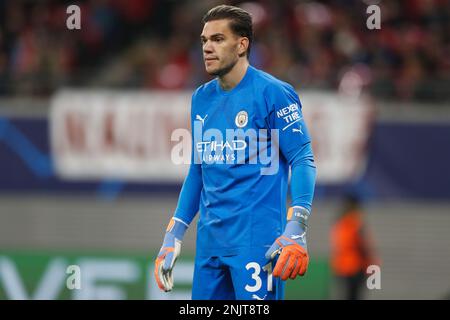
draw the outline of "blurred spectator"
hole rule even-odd
[[[243,6],[253,15],[255,28],[255,42],[250,59],[253,64],[301,88],[337,89],[342,87],[343,76],[350,80],[347,70],[364,68],[368,81],[364,81],[364,88],[378,98],[410,101],[443,102],[450,100],[450,3],[445,0],[400,0],[378,1],[381,8],[381,30],[368,30],[366,26],[368,0],[294,1],[243,1],[93,0],[80,1],[82,30],[66,30],[66,8],[72,2],[51,0],[36,1],[18,0],[0,1],[0,95],[48,95],[61,86],[103,86],[169,89],[191,89],[208,79],[202,67],[198,23],[205,12],[217,2]]]
[[[372,246],[371,239],[367,226],[363,220],[363,212],[358,197],[352,194],[348,194],[344,201],[343,209],[331,230],[331,266],[334,274],[338,280],[338,284],[341,295],[344,299],[353,300],[361,299],[366,280],[366,270],[369,265],[378,263]]]

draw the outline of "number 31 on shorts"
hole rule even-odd
[[[261,271],[262,270],[266,272],[267,272],[267,291],[270,292],[273,290],[273,285],[272,266],[272,262],[270,262],[262,267],[257,263],[255,262],[249,262],[246,266],[247,271],[248,270],[252,270],[252,274],[251,276],[255,283],[256,284],[252,285],[247,284],[244,289],[248,292],[256,292],[260,290],[262,286]]]

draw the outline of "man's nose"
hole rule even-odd
[[[206,53],[211,53],[213,52],[211,43],[210,41],[206,41],[203,46],[203,52]]]

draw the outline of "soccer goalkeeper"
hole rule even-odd
[[[162,247],[155,262],[154,274],[160,290],[169,291],[173,288],[173,271],[176,260],[180,253],[183,237],[194,216],[199,212],[192,299],[284,299],[284,280],[291,279],[304,275],[308,267],[307,232],[313,197],[316,173],[310,137],[301,110],[301,103],[292,86],[250,65],[248,59],[253,36],[251,15],[237,7],[222,5],[210,10],[203,18],[204,27],[200,38],[202,45],[205,68],[215,79],[199,87],[193,94],[191,104],[191,126],[193,133],[193,144],[190,169],[185,179],[174,215],[167,228]],[[286,209],[289,169],[291,172],[291,205]],[[271,150],[271,163],[262,160]]]

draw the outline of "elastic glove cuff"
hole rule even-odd
[[[170,221],[167,227],[166,232],[167,233],[172,234],[177,240],[182,241],[183,238],[185,233],[188,228],[188,224],[187,224],[179,218],[173,217]]]
[[[288,221],[295,221],[299,223],[304,225],[305,229],[307,228],[310,215],[310,211],[303,207],[299,206],[294,206],[290,208],[289,207],[287,218]]]

